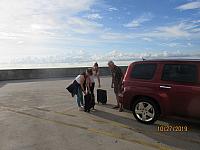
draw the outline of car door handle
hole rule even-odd
[[[160,85],[160,88],[165,89],[171,89],[171,87],[169,86]]]

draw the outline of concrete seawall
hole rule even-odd
[[[0,70],[0,81],[13,80],[20,80],[33,79],[37,79],[54,78],[71,77],[73,77],[79,74],[87,69],[87,67],[83,67],[81,68],[58,68],[40,69],[22,69],[4,70]],[[101,76],[107,76],[111,75],[111,73],[108,67],[102,67],[101,66],[100,71]],[[126,66],[121,66],[120,68],[125,72],[127,68]]]

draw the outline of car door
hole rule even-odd
[[[198,108],[200,105],[200,88],[198,78],[198,69],[197,65],[193,64],[181,63],[173,63],[169,64],[164,64],[163,66],[163,70],[161,78],[160,90],[168,95],[169,105],[171,110],[173,114],[179,116],[196,117],[200,117],[200,109]]]
[[[130,105],[131,105],[132,101],[132,98],[136,95],[145,95],[152,96],[153,93],[156,93],[156,87],[155,89],[154,79],[156,72],[157,68],[157,64],[156,63],[152,63],[146,62],[148,63],[135,63],[133,67],[129,68],[129,72],[125,75],[125,80],[124,84],[125,88],[124,100],[125,98],[124,104],[125,106]]]

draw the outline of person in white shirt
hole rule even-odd
[[[99,89],[101,87],[100,80],[100,70],[97,62],[95,63],[94,64],[92,68],[93,76],[93,80],[92,80],[95,85],[94,77],[97,77],[98,83],[98,85]]]
[[[77,91],[76,93],[77,97],[76,101],[77,99],[77,103],[79,110],[83,110],[83,93],[86,94],[85,84],[84,86],[87,76],[85,72],[82,73],[75,78],[74,82],[76,83],[77,87]]]

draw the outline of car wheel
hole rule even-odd
[[[148,98],[144,97],[141,97],[137,99],[135,103],[134,103],[132,108],[133,114],[136,119],[137,120],[142,123],[148,124],[152,124],[158,119],[159,115],[160,115],[159,110],[156,104],[155,103],[155,102]]]

